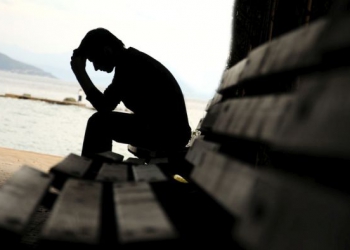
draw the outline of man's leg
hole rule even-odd
[[[112,150],[112,140],[122,143],[129,143],[135,141],[137,126],[138,122],[135,116],[136,115],[117,112],[103,113],[97,112],[90,117],[87,123],[83,144],[82,152],[82,156],[85,156],[91,158],[97,153],[99,153]]]

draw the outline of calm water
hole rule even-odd
[[[4,147],[61,156],[66,156],[70,153],[80,154],[87,119],[96,111],[90,109],[71,105],[65,105],[51,104],[44,102],[0,97],[0,147]],[[49,78],[28,76],[2,72],[0,70],[0,96],[9,93],[21,95],[25,93],[35,97],[45,98],[57,100],[62,100],[67,97],[72,97],[77,99],[79,87],[78,83],[69,83]],[[189,118],[192,129],[196,128],[199,121],[203,116],[207,101],[195,100],[186,100]],[[113,143],[113,152],[123,154],[126,158],[134,156],[127,151],[127,146],[124,144]],[[84,98],[83,101],[87,106],[91,106]]]

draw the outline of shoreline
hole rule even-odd
[[[35,168],[44,172],[48,172],[50,168],[62,160],[65,157],[59,156],[46,154],[29,151],[13,149],[11,148],[0,147],[0,186],[15,172],[24,165],[30,166]]]
[[[78,101],[74,102],[66,101],[62,101],[51,99],[44,98],[38,97],[33,97],[30,95],[26,96],[28,95],[23,94],[21,95],[9,93],[4,93],[6,94],[0,94],[0,98],[9,98],[18,99],[29,100],[46,102],[51,104],[66,105],[70,105],[77,106],[88,109],[97,111],[96,110],[95,108],[91,106],[87,106],[87,105],[83,103],[79,103]],[[125,107],[123,108],[119,107],[116,107],[115,111],[127,113],[131,113],[132,112]]]
[[[30,96],[32,95],[20,95],[8,93],[5,93],[5,95],[0,95],[0,97],[10,98],[21,99],[25,99],[37,101],[42,101],[53,104],[68,105],[73,105],[77,106],[86,107],[87,108],[85,104],[77,102],[63,101],[56,100],[43,98],[35,97]]]

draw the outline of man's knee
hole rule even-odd
[[[101,124],[106,124],[107,119],[108,121],[108,116],[105,114],[100,112],[96,112],[88,119],[88,123],[89,125],[93,125],[95,126]]]

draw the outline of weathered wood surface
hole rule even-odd
[[[116,217],[116,222],[118,225],[118,238],[122,244],[137,242],[156,240],[170,240],[178,237],[178,233],[172,224],[167,215],[157,200],[151,188],[147,182],[142,182],[140,183],[133,183],[115,184],[113,188],[114,192],[115,209]]]
[[[43,198],[48,191],[52,181],[52,177],[36,169],[29,166],[23,166],[22,168],[12,175],[10,179],[1,187],[0,192],[0,230],[4,240],[10,242],[12,238],[18,238],[18,235],[22,234],[30,221],[31,217],[39,206]]]
[[[166,181],[167,179],[167,177],[165,175],[156,164],[149,164],[145,165],[136,165],[132,166],[132,170],[134,175],[134,180],[137,182],[147,182],[162,181]]]
[[[349,131],[350,121],[350,103],[348,95],[350,90],[349,83],[350,79],[349,66],[331,71],[311,75],[302,79],[303,86],[296,96],[296,101],[282,125],[282,128],[275,134],[274,145],[278,148],[304,154],[311,155],[332,157],[340,159],[349,159],[350,155],[350,135]]]
[[[271,95],[254,97],[240,98],[226,101],[218,104],[213,112],[216,116],[213,115],[210,122],[206,123],[208,130],[211,124],[211,131],[218,134],[228,136],[245,137],[254,140],[260,140],[271,141],[274,134],[279,127],[282,122],[283,124],[283,118],[288,115],[289,109],[292,104],[293,96],[289,94],[285,94],[281,95]]]
[[[92,160],[84,157],[79,156],[75,154],[71,153],[60,162],[54,166],[49,170],[49,173],[53,174],[55,178],[54,180],[54,184],[53,185],[58,188],[61,188],[69,177],[78,178],[82,178],[87,175],[89,169],[90,169],[92,162]]]
[[[84,246],[96,246],[100,243],[101,225],[100,219],[101,215],[102,191],[102,183],[85,180],[81,180],[70,178],[65,184],[53,208],[50,216],[43,229],[40,239],[44,245],[67,244],[71,243]]]
[[[129,177],[128,176],[128,164],[122,163],[104,163],[101,168],[97,175],[96,180],[106,182],[116,182],[116,183],[120,182],[124,182],[128,181]]]

